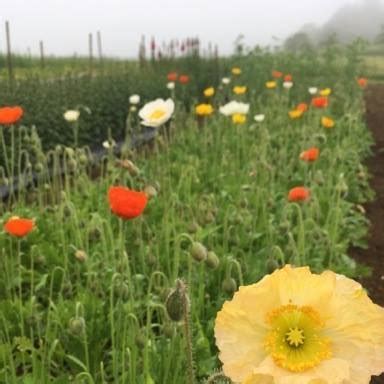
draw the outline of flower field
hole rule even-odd
[[[248,56],[222,59],[187,58],[153,63],[142,69],[134,65],[106,68],[92,76],[46,80],[42,76],[21,79],[11,88],[4,85],[0,91],[0,184],[8,194],[1,204],[0,263],[0,383],[116,383],[147,384],[240,383],[244,384],[343,383],[367,383],[384,370],[384,309],[372,303],[363,287],[354,280],[369,275],[369,269],[349,256],[350,246],[365,247],[369,224],[363,205],[374,198],[364,161],[370,156],[373,139],[365,124],[363,94],[367,84],[356,57],[349,51],[334,56],[331,50],[309,55],[257,52]]]

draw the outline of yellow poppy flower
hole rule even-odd
[[[295,109],[288,112],[290,118],[292,119],[296,119],[300,118],[303,114],[303,110],[297,109]]]
[[[207,97],[212,97],[215,93],[215,89],[212,87],[208,87],[210,88],[206,88],[204,91],[204,96]]]
[[[247,89],[247,87],[245,86],[236,86],[233,88],[233,92],[237,95],[241,95],[246,93]]]
[[[331,88],[326,88],[319,91],[320,96],[329,96],[332,92]]]
[[[224,372],[233,382],[245,384],[260,384],[284,383],[295,384],[319,383],[346,384],[351,383],[368,384],[372,375],[379,375],[384,369],[384,309],[372,303],[360,284],[344,276],[328,271],[318,274],[311,273],[309,267],[294,268],[288,265],[266,276],[256,284],[240,287],[231,301],[225,302],[216,319],[215,326],[216,343],[219,349]]]
[[[325,116],[324,115],[321,119],[321,122],[324,128],[333,128],[335,125],[335,123],[333,119],[329,117]]]
[[[200,104],[195,107],[195,111],[196,115],[201,116],[208,116],[212,114],[214,110],[211,104]]]
[[[246,121],[246,115],[238,113],[236,113],[232,115],[232,122],[235,124],[244,124]]]
[[[278,86],[277,85],[276,81],[267,81],[265,85],[267,89],[274,89]]]
[[[242,70],[238,67],[233,67],[231,71],[233,75],[240,75],[242,72]]]

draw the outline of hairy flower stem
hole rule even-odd
[[[187,291],[186,290],[183,296],[183,301],[184,323],[184,332],[186,344],[187,354],[188,376],[188,384],[195,384],[194,362],[193,357],[192,341],[190,325],[190,320],[189,303]]]
[[[213,384],[217,382],[217,380],[221,380],[220,379],[224,381],[224,382],[231,383],[230,379],[222,372],[219,372],[212,374],[208,379],[205,384]],[[221,382],[223,381],[219,381]]]

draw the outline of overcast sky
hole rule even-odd
[[[136,57],[138,50],[138,45],[141,35],[154,36],[160,41],[176,37],[199,36],[204,43],[210,41],[218,43],[221,53],[232,53],[234,39],[241,33],[245,35],[245,42],[252,46],[258,44],[265,45],[273,43],[272,36],[283,38],[294,32],[304,24],[310,22],[322,25],[342,4],[358,2],[363,0],[323,0],[319,1],[307,0],[0,0],[0,51],[5,52],[5,42],[4,21],[10,20],[12,47],[15,52],[26,53],[29,46],[33,54],[38,54],[38,41],[44,40],[46,54],[69,55],[75,53],[87,55],[88,33],[101,30],[104,51],[106,55],[125,57]]]

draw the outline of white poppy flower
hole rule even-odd
[[[63,115],[64,119],[69,122],[76,122],[78,119],[80,115],[80,111],[76,110],[67,110]]]
[[[313,95],[317,94],[318,90],[318,88],[314,87],[310,87],[308,90],[308,92],[312,95]]]
[[[168,121],[171,117],[174,111],[175,106],[172,99],[167,99],[166,101],[162,99],[157,99],[144,105],[140,110],[139,115],[142,120],[141,124],[146,126],[157,127],[161,126]]]
[[[228,85],[231,81],[231,79],[226,77],[224,78],[222,78],[222,82],[224,85]]]
[[[173,82],[168,82],[166,86],[169,90],[173,90],[175,87],[175,83]]]
[[[289,89],[292,88],[293,84],[293,82],[289,81],[285,81],[284,83],[283,81],[283,86],[285,89]]]
[[[130,104],[135,105],[140,103],[140,96],[136,94],[129,96],[129,100]]]
[[[231,116],[235,114],[240,114],[244,115],[248,113],[249,111],[249,104],[235,101],[232,101],[221,107],[219,109],[220,113],[221,113],[226,116]]]
[[[263,114],[258,114],[254,116],[254,119],[256,122],[260,122],[264,121],[265,117],[265,115]]]

